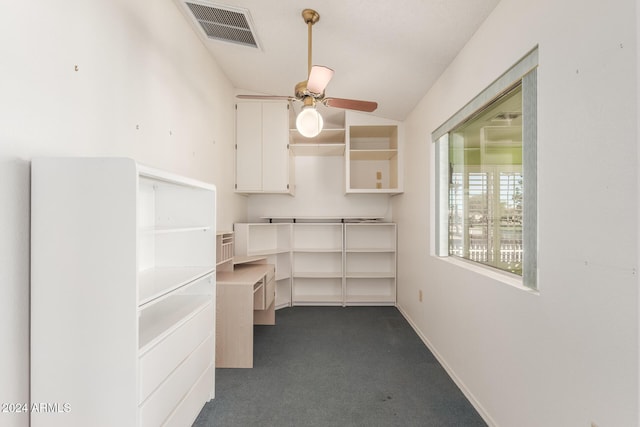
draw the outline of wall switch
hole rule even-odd
[[[376,178],[377,180],[381,180],[382,179],[382,175],[381,171],[377,171],[376,174]]]

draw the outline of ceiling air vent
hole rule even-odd
[[[248,10],[239,8],[212,3],[194,2],[187,1],[185,4],[191,12],[193,16],[209,39],[238,44],[255,48],[259,47],[256,36],[253,34],[251,17]]]

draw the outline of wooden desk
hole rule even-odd
[[[236,266],[230,271],[218,271],[216,277],[216,367],[225,368],[253,368],[253,324],[270,325],[275,325],[275,273],[273,264],[241,264]]]

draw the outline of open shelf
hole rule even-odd
[[[140,354],[143,354],[157,342],[161,340],[200,311],[212,303],[211,299],[201,295],[174,295],[142,311],[139,320],[139,348]]]
[[[199,266],[197,267],[159,267],[147,269],[140,272],[138,277],[139,283],[138,307],[142,307],[198,279],[214,272],[216,266]]]

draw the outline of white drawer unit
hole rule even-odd
[[[86,427],[191,425],[206,402],[214,396],[215,336],[215,275],[216,269],[215,186],[139,165],[129,158],[37,158],[32,162],[31,345],[31,402],[58,402],[70,410],[63,413],[31,413],[31,426],[36,427]]]

